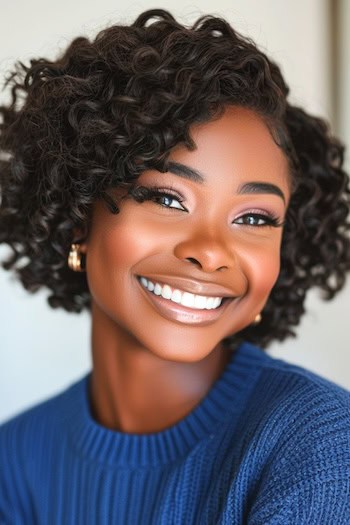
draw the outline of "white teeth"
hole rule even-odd
[[[162,287],[162,289],[161,293],[162,297],[166,299],[170,299],[172,295],[172,291],[170,287],[171,286],[166,285]]]
[[[144,287],[147,287],[148,283],[147,279],[146,279],[143,277],[141,277],[140,280]]]
[[[157,295],[161,295],[165,299],[167,299],[184,306],[196,309],[216,309],[221,303],[224,298],[216,297],[208,297],[197,295],[187,292],[182,292],[178,289],[172,290],[169,285],[161,285],[158,283],[154,283],[143,277],[141,277],[140,281],[145,288]]]
[[[162,289],[161,285],[157,283],[156,283],[154,288],[154,292],[153,293],[157,295],[161,295]]]
[[[214,298],[212,297],[207,300],[206,308],[209,309],[213,308],[214,302]]]
[[[195,296],[192,294],[188,292],[184,292],[182,295],[181,302],[182,305],[188,307],[192,308],[194,305]]]
[[[181,295],[182,295],[180,291],[176,289],[176,290],[173,291],[171,298],[172,301],[176,303],[180,303],[181,301]]]
[[[206,305],[206,298],[203,296],[196,295],[195,298],[194,307],[200,309],[205,309]]]

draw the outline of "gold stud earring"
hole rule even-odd
[[[68,264],[69,268],[76,272],[84,272],[85,270],[85,255],[81,250],[81,245],[79,244],[71,244],[71,246],[68,258]]]
[[[259,314],[261,313],[257,314],[254,320],[253,324],[256,325],[260,323],[262,318],[261,314]]]

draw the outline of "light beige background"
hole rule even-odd
[[[225,16],[236,29],[252,37],[280,63],[293,94],[293,101],[305,106],[311,112],[333,120],[332,80],[332,47],[330,27],[330,11],[334,2],[323,0],[218,0],[214,3],[204,0],[192,3],[181,0],[164,0],[158,3],[143,1],[130,3],[126,0],[118,1],[118,9],[114,0],[97,0],[51,2],[47,0],[15,0],[2,4],[0,27],[0,75],[3,80],[6,71],[16,59],[25,60],[33,56],[54,57],[59,48],[63,49],[73,37],[80,35],[94,36],[96,32],[111,23],[129,23],[145,8],[162,7],[171,11],[184,22],[194,21],[200,14],[211,13]],[[56,393],[90,369],[90,354],[89,314],[70,314],[49,308],[46,302],[47,291],[42,291],[32,297],[6,272],[0,269],[0,422],[25,408]],[[298,330],[298,338],[271,346],[270,354],[305,367],[350,389],[349,331],[350,289],[349,285],[334,303],[321,303],[316,294],[311,295],[307,302],[307,314]],[[344,69],[338,93],[342,109],[338,125],[344,140],[350,143],[349,71],[345,64],[350,64],[350,2],[340,0],[341,11],[340,24],[344,32],[343,42],[344,50],[341,59]],[[0,245],[0,260],[7,254],[6,247]],[[0,100],[6,100],[6,94],[0,94]]]

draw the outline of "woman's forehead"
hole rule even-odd
[[[210,182],[210,178],[214,177],[217,182],[221,175],[223,179],[232,178],[237,180],[254,179],[260,179],[273,182],[279,181],[288,193],[289,183],[289,168],[288,161],[282,149],[276,144],[268,127],[261,117],[251,110],[239,107],[228,107],[220,118],[193,126],[190,131],[196,146],[195,150],[190,150],[183,145],[176,146],[169,154],[169,162],[178,162],[186,166],[202,177],[204,181],[197,181],[205,184]]]

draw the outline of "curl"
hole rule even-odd
[[[326,299],[332,298],[343,287],[349,266],[349,190],[347,174],[342,170],[344,147],[330,136],[325,123],[290,105],[287,100],[289,90],[278,67],[248,39],[240,35],[221,17],[203,16],[190,27],[183,26],[167,11],[155,9],[142,13],[131,26],[113,26],[101,31],[93,41],[80,37],[74,40],[56,61],[45,58],[32,59],[28,66],[19,62],[7,80],[12,97],[9,104],[0,108],[0,243],[6,243],[11,249],[11,256],[2,263],[3,268],[13,271],[26,289],[33,293],[42,287],[50,289],[48,300],[51,307],[77,312],[91,308],[91,299],[85,274],[72,272],[67,265],[67,256],[76,231],[89,232],[93,202],[101,198],[113,213],[119,213],[108,197],[107,189],[113,187],[131,188],[141,172],[151,165],[164,171],[169,151],[180,143],[192,150],[195,146],[190,134],[191,125],[217,118],[228,104],[251,108],[265,120],[276,142],[286,154],[293,178],[293,195],[288,210],[281,251],[281,273],[264,309],[261,324],[243,330],[228,341],[233,346],[243,337],[265,347],[272,340],[294,335],[293,327],[298,324],[304,311],[304,301],[308,290],[315,286],[321,288]]]

